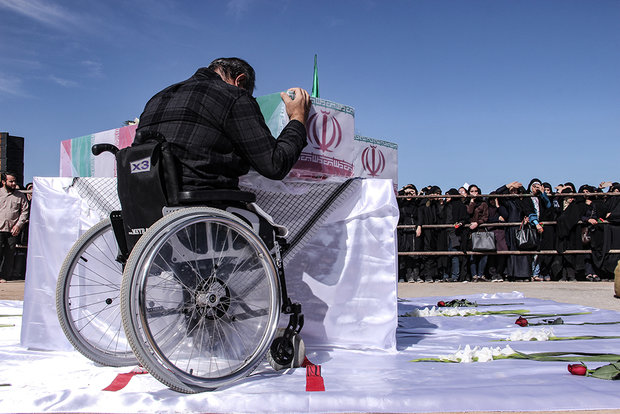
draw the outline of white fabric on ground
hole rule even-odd
[[[0,387],[0,412],[124,412],[393,412],[574,410],[579,409],[620,409],[619,382],[574,376],[567,372],[567,362],[541,362],[526,360],[503,360],[480,363],[461,363],[409,362],[413,359],[449,354],[464,346],[506,346],[506,342],[493,341],[509,337],[512,332],[523,329],[515,324],[516,316],[495,315],[459,317],[399,317],[396,351],[363,351],[340,348],[313,347],[308,350],[309,360],[322,366],[326,392],[305,392],[305,368],[276,372],[264,364],[252,375],[225,389],[193,395],[180,394],[168,389],[148,374],[135,376],[126,388],[117,392],[101,391],[120,373],[130,372],[131,367],[113,368],[97,366],[74,351],[32,351],[19,345],[20,317],[1,317],[0,323],[16,325],[0,328],[0,361],[0,384],[11,384]],[[398,300],[399,315],[436,304],[438,300],[465,299],[481,303],[496,303],[505,305],[478,307],[482,310],[524,309],[537,314],[591,312],[587,315],[561,316],[566,323],[620,321],[620,312],[527,298],[517,292],[501,294]],[[509,342],[513,349],[525,352],[559,351],[620,353],[620,339],[602,339],[596,340]],[[599,335],[617,335],[619,325],[557,325],[552,327],[556,336]],[[0,315],[19,314],[22,304],[16,301],[0,301]],[[592,368],[607,364],[594,362],[586,365]]]

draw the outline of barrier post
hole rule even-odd
[[[620,259],[614,271],[615,287],[615,296],[616,298],[620,298]]]

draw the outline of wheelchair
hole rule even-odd
[[[300,366],[304,358],[305,348],[300,336],[304,321],[300,304],[292,302],[288,296],[281,254],[287,247],[285,237],[253,203],[256,199],[253,193],[236,190],[179,191],[178,163],[163,136],[146,131],[143,144],[121,150],[110,144],[93,145],[93,154],[98,155],[105,151],[115,154],[117,163],[118,189],[121,208],[83,234],[72,247],[61,268],[56,291],[57,314],[64,333],[77,350],[96,363],[109,366],[124,366],[139,363],[158,380],[176,391],[194,393],[226,386],[250,374],[265,358],[276,369]],[[279,327],[281,314],[290,315],[286,327]]]

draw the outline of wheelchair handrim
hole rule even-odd
[[[132,305],[134,309],[131,313],[134,327],[140,326],[139,333],[144,343],[148,343],[150,357],[156,360],[156,364],[173,373],[182,382],[187,385],[200,388],[215,388],[231,382],[240,377],[246,376],[249,370],[259,362],[267,351],[275,334],[279,317],[280,299],[277,271],[267,249],[259,238],[245,225],[227,217],[209,217],[209,223],[230,227],[244,237],[260,261],[265,273],[270,273],[273,277],[266,277],[270,291],[269,306],[269,314],[266,322],[267,328],[263,330],[262,335],[257,345],[249,355],[231,372],[226,375],[214,377],[197,376],[180,368],[172,362],[161,347],[151,329],[149,318],[147,314],[148,299],[146,295],[148,290],[149,270],[148,265],[153,263],[161,250],[171,238],[184,228],[207,221],[198,214],[185,214],[180,212],[172,214],[177,214],[183,218],[158,230],[147,252],[143,254],[137,265],[132,284]],[[187,335],[180,340],[187,340]]]

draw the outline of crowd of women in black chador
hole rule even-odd
[[[603,182],[597,187],[586,185],[577,188],[570,182],[556,186],[555,191],[550,184],[534,177],[527,187],[516,181],[502,186],[485,197],[479,187],[473,184],[459,189],[451,188],[445,194],[463,197],[445,198],[416,198],[417,195],[442,195],[439,186],[427,186],[419,192],[413,184],[407,184],[399,192],[400,226],[411,226],[398,229],[398,252],[472,251],[471,234],[477,232],[488,231],[494,234],[496,251],[520,251],[517,236],[519,226],[482,227],[483,223],[521,223],[521,227],[531,227],[537,235],[537,245],[532,251],[555,251],[562,253],[568,250],[592,250],[592,254],[470,255],[399,255],[398,266],[399,282],[514,281],[567,281],[582,280],[595,281],[612,277],[620,255],[605,253],[612,249],[620,249],[620,196],[612,197],[562,196],[571,193],[597,193],[608,187],[608,193],[620,193],[620,183]],[[423,227],[436,224],[450,224],[450,227],[436,228]],[[512,194],[516,197],[493,197],[498,194]],[[543,222],[557,222],[545,226]],[[533,196],[519,196],[528,193]]]

